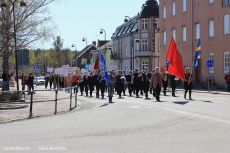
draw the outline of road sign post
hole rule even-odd
[[[209,60],[206,61],[206,65],[208,68],[208,90],[210,93],[209,86],[209,82],[210,78],[209,73],[209,68],[214,66],[212,65],[214,64],[213,61],[209,59]]]

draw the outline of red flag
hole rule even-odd
[[[96,60],[94,66],[94,70],[97,70],[99,66],[99,56],[97,54]]]
[[[184,68],[183,67],[181,56],[178,50],[175,42],[173,37],[172,37],[168,51],[166,58],[166,60],[169,60],[169,65],[168,72],[169,74],[173,74],[177,76],[179,78],[183,80],[185,80]]]

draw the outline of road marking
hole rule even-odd
[[[140,108],[142,106],[130,106],[130,108]]]
[[[165,110],[166,110],[182,114],[191,116],[196,117],[198,117],[206,119],[215,121],[220,122],[227,123],[225,124],[230,124],[230,121],[228,120],[226,120],[214,117],[202,115],[201,114],[197,114],[186,112],[173,109],[169,108],[161,107],[157,106],[153,106],[153,107],[158,108]]]

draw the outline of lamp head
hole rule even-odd
[[[101,29],[100,34],[103,34],[103,31]]]
[[[136,38],[136,42],[139,42],[141,40],[137,39]]]
[[[128,22],[128,18],[127,20],[125,17],[124,22]]]
[[[26,6],[26,2],[24,1],[20,1],[19,4],[20,2],[20,7],[25,7]]]
[[[84,37],[82,40],[83,41],[85,41]]]

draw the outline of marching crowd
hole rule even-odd
[[[113,70],[108,71],[108,81],[106,84],[106,79],[103,72],[96,70],[95,73],[91,72],[88,74],[84,73],[78,74],[73,74],[61,75],[53,74],[44,77],[45,83],[45,88],[59,88],[70,87],[78,85],[78,87],[73,91],[77,93],[79,89],[81,95],[85,94],[87,96],[92,97],[93,91],[96,90],[96,98],[100,98],[100,96],[103,100],[105,96],[105,92],[108,92],[109,102],[112,102],[112,98],[115,91],[120,99],[122,95],[126,96],[126,90],[128,90],[129,96],[135,95],[137,99],[142,95],[144,95],[146,99],[149,99],[149,94],[151,94],[155,97],[157,101],[160,101],[160,97],[161,87],[163,90],[163,94],[166,95],[166,91],[170,82],[172,90],[172,96],[175,97],[176,81],[179,79],[174,75],[168,74],[166,70],[160,71],[158,67],[157,67],[151,71],[153,72],[148,72],[146,67],[143,71],[139,72],[137,68],[133,71],[131,71],[127,74],[123,71],[118,70],[117,73]],[[186,90],[185,91],[185,99],[187,91],[189,91],[189,98],[191,99],[192,75],[188,77],[189,69],[186,73],[189,81],[184,81],[189,85],[185,85]],[[31,73],[29,77],[25,76],[24,81],[22,81],[22,85],[31,84],[26,80],[31,80],[33,76]],[[30,85],[29,85],[29,91],[34,88]]]

